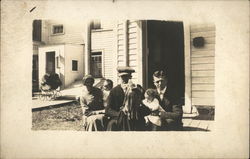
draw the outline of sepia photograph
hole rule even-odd
[[[147,20],[95,20],[70,22],[57,20],[34,20],[32,33],[33,46],[32,79],[32,130],[69,130],[92,131],[213,131],[215,107],[214,100],[214,65],[216,26],[212,23],[186,26],[191,30],[184,30],[183,22],[179,21]],[[190,51],[184,48],[184,44],[189,44]]]
[[[0,158],[31,158],[159,158],[249,158],[249,21],[249,1],[245,0],[225,0],[189,1],[175,0],[163,1],[141,0],[97,0],[93,1],[51,0],[2,0],[0,4],[1,10],[1,44],[0,113]]]

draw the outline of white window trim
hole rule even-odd
[[[76,72],[76,74],[79,70],[79,65],[78,67],[79,63],[79,60],[73,59],[71,61],[71,72]],[[73,61],[77,61],[77,70],[75,70],[77,71],[73,70]]]
[[[93,49],[95,50],[91,50],[90,56],[91,58],[91,54],[94,52],[101,52],[102,59],[101,63],[102,61],[102,77],[105,78],[104,69],[104,49]]]
[[[50,30],[51,36],[64,35],[65,33],[65,28],[63,24],[52,24]],[[63,26],[63,32],[61,33],[56,33],[54,34],[53,32],[53,28],[56,26]]]

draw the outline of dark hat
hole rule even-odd
[[[94,79],[92,75],[87,75],[85,76],[84,76],[82,80],[84,86],[86,82],[88,80],[90,80],[90,82],[94,83]]]
[[[126,75],[132,75],[130,74],[135,72],[136,71],[132,68],[127,66],[119,66],[117,69],[117,70],[119,74],[119,76]]]

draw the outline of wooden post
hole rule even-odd
[[[184,112],[187,113],[192,113],[192,107],[191,98],[192,100],[191,93],[191,66],[190,43],[190,27],[189,23],[183,23],[184,33],[184,50],[185,68],[185,101]]]
[[[91,57],[90,59],[91,53],[91,25],[90,27],[91,22],[90,21],[86,23],[86,28],[85,43],[85,75],[90,74],[90,66],[91,68],[90,64],[92,63],[90,63]]]
[[[124,23],[124,46],[125,60],[125,66],[129,66],[129,59],[128,44],[128,20],[125,20]]]

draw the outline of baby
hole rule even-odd
[[[151,110],[151,112],[160,111],[164,111],[162,107],[161,107],[157,98],[156,99],[157,92],[153,89],[147,89],[144,95],[145,97],[145,98],[142,102],[143,104]],[[158,126],[161,126],[161,120],[159,116],[149,115],[144,117],[146,118],[145,119],[146,123],[149,123],[150,122]]]

